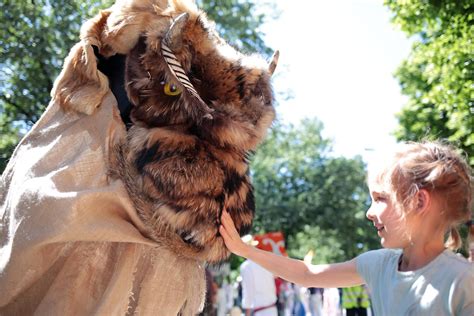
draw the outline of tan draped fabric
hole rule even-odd
[[[92,116],[74,112],[64,112],[56,102],[51,103],[42,117],[21,142],[1,178],[0,191],[0,315],[124,315],[128,314],[151,315],[177,315],[181,309],[183,315],[193,315],[202,308],[205,289],[204,270],[202,263],[183,258],[158,245],[140,233],[142,225],[128,197],[122,183],[107,176],[107,163],[113,144],[126,133],[119,116],[114,95],[108,93],[97,111]]]

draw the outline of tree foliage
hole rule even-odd
[[[2,1],[0,5],[0,78],[0,131],[2,135],[0,142],[0,172],[2,172],[16,144],[38,119],[50,100],[50,93],[54,80],[60,72],[62,63],[70,48],[78,41],[80,27],[84,21],[97,13],[99,9],[106,8],[113,4],[114,0],[94,0],[90,1],[76,0],[21,0],[17,1]],[[238,48],[248,51],[266,52],[259,28],[265,17],[261,14],[253,14],[256,5],[250,0],[238,0],[214,1],[204,0],[199,3],[216,22],[220,33]]]
[[[221,0],[199,0],[198,4],[216,24],[218,33],[223,35],[229,43],[238,49],[239,51],[248,52],[270,53],[269,49],[265,46],[259,27],[266,21],[266,16],[261,12],[257,14],[257,10],[256,2],[251,1]],[[274,12],[275,7],[266,3],[266,14]]]
[[[364,218],[369,199],[366,183],[365,167],[360,157],[352,159],[331,156],[330,142],[321,136],[322,124],[316,120],[304,120],[299,127],[276,125],[272,130],[264,143],[257,152],[251,165],[253,182],[255,187],[257,211],[254,229],[256,233],[267,231],[282,231],[287,238],[290,255],[301,257],[310,249],[316,250],[315,261],[324,262],[349,259],[366,249],[377,247],[378,243],[370,223]]]
[[[442,138],[447,139],[465,151],[470,158],[470,164],[474,167],[474,9],[474,2],[470,0],[448,1],[439,0],[409,1],[385,0],[386,5],[393,11],[393,22],[400,26],[409,36],[413,36],[417,39],[414,44],[410,55],[402,64],[396,73],[401,85],[402,92],[409,97],[409,102],[398,115],[400,125],[396,133],[398,140],[418,140],[422,138]]]
[[[111,1],[68,1],[62,0],[52,1],[44,0],[30,1],[22,0],[20,1],[3,1],[0,10],[0,56],[0,129],[2,136],[0,143],[0,171],[3,170],[16,144],[29,128],[37,121],[50,99],[50,93],[55,77],[59,74],[62,63],[69,49],[78,40],[79,30],[82,23],[86,18],[91,16],[102,6],[110,5]]]

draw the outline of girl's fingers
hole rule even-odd
[[[224,226],[222,225],[220,225],[219,230],[219,231],[221,235],[224,239],[228,238],[228,235],[226,231]]]
[[[235,242],[234,240],[229,234],[226,229],[222,224],[219,229],[219,231],[221,235],[224,240],[224,242],[229,249],[233,248],[230,246]]]
[[[222,216],[221,217],[221,221],[223,222],[227,222],[228,220],[228,214],[223,212]]]
[[[240,236],[231,217],[229,213],[224,209],[222,213],[221,220],[221,224],[220,232],[222,229],[224,232],[220,234],[224,235],[225,233],[225,237],[230,241],[236,241],[236,238],[240,240]]]
[[[222,219],[228,220],[230,219],[231,221],[231,218],[228,212],[224,209],[223,213],[222,214]]]
[[[228,218],[224,223],[224,225],[226,229],[230,236],[231,235],[238,235],[238,233],[234,223],[233,224],[233,220],[230,218]]]
[[[235,226],[232,219],[228,213],[224,210],[221,218],[221,222],[226,226],[226,228],[234,227],[235,229]]]

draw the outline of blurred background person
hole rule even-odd
[[[468,257],[468,261],[473,262],[474,262],[474,225],[473,220],[471,220],[466,223],[466,224],[468,228]]]
[[[361,285],[362,286],[357,286],[345,288],[342,289],[342,306],[346,311],[346,316],[367,316],[367,310],[370,306],[370,302],[368,293],[366,287]]]
[[[308,288],[309,294],[309,309],[311,313],[312,316],[322,316],[323,294],[324,289],[323,288],[319,288],[311,287],[312,288]]]
[[[289,283],[282,279],[277,277],[276,279],[275,277],[275,282],[277,297],[277,305],[278,315],[280,316],[284,316],[285,314],[286,297],[285,292],[288,285],[288,284]]]
[[[245,311],[245,316],[278,316],[278,313],[276,305],[277,297],[274,275],[254,262],[248,259],[244,261],[240,267],[240,272],[242,279],[242,307]],[[252,236],[248,235],[242,238],[245,242],[254,246],[259,247],[258,242],[253,240]]]
[[[324,289],[323,298],[323,315],[328,316],[339,316],[343,313],[341,313],[340,302],[340,296],[338,288],[326,288]]]

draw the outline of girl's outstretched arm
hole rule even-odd
[[[363,284],[363,280],[357,272],[355,259],[342,263],[318,265],[308,265],[302,261],[289,258],[258,249],[244,243],[241,239],[229,214],[224,209],[221,220],[222,224],[219,229],[220,232],[228,249],[235,254],[249,259],[255,262],[274,274],[288,281],[302,285],[306,287],[321,287],[325,288],[334,287],[346,287]]]

